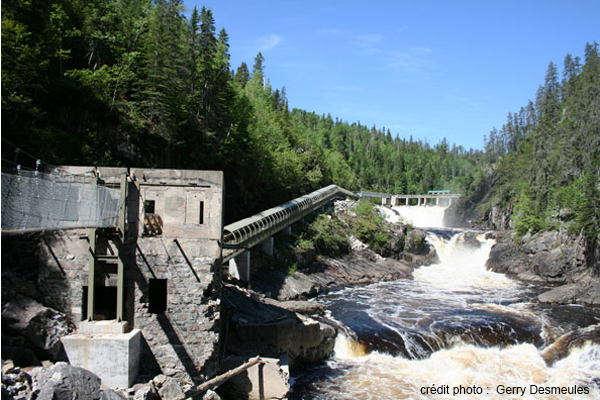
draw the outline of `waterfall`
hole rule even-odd
[[[446,206],[398,206],[391,208],[383,207],[379,207],[380,212],[382,212],[390,222],[400,222],[412,224],[413,226],[425,228],[444,228],[444,222],[443,224],[445,210],[449,207]]]
[[[575,309],[557,313],[531,302],[540,289],[486,270],[485,265],[494,241],[481,232],[440,230],[429,230],[427,241],[437,250],[440,263],[419,268],[413,272],[414,280],[401,280],[345,289],[328,294],[317,299],[326,305],[333,318],[348,329],[336,338],[335,356],[324,366],[311,371],[305,378],[307,383],[299,383],[295,398],[336,399],[394,399],[485,398],[502,399],[522,397],[527,398],[587,399],[600,397],[600,340],[594,337],[600,326],[590,325],[582,329],[582,334],[568,336],[567,326],[577,325]],[[399,218],[412,221],[416,226],[441,227],[444,207],[404,207],[383,211],[388,219]],[[596,324],[600,323],[600,310],[586,310],[586,321],[590,320],[589,313],[595,313]],[[558,313],[572,319],[566,323],[557,317]],[[552,345],[562,333],[561,346]],[[573,337],[583,340],[565,340]]]

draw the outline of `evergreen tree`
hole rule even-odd
[[[250,79],[250,74],[246,63],[242,62],[240,66],[238,68],[236,72],[234,77],[234,81],[241,85],[242,88],[245,88],[246,85]]]
[[[254,63],[251,79],[260,84],[264,84],[265,75],[264,74],[264,57],[260,51],[255,58]]]

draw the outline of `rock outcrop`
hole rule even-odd
[[[585,257],[585,243],[582,237],[576,238],[560,232],[545,232],[532,235],[526,235],[519,244],[516,240],[514,232],[509,231],[501,233],[496,233],[497,242],[492,248],[487,264],[487,268],[492,270],[520,280],[557,287],[538,296],[539,302],[565,304],[576,303],[596,306],[600,305],[600,280],[592,275],[591,270],[587,267]]]
[[[70,332],[73,328],[64,314],[43,305],[33,299],[23,295],[19,294],[2,306],[2,329],[14,334],[21,335],[25,340],[27,345],[31,345],[38,356],[49,358],[53,360],[59,360],[64,359],[63,350],[60,338]]]
[[[425,232],[419,229],[414,229],[409,232],[406,239],[406,249],[411,250],[402,252],[398,256],[400,260],[392,258],[385,258],[376,253],[356,239],[351,240],[351,253],[340,258],[319,257],[309,266],[289,275],[285,272],[269,269],[261,269],[253,275],[251,283],[252,288],[260,292],[282,301],[303,299],[310,298],[336,287],[359,285],[399,279],[412,279],[412,271],[418,266],[434,264],[438,259],[434,249],[425,240]]]

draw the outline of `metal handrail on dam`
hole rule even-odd
[[[335,185],[331,185],[297,198],[249,217],[225,226],[223,232],[223,262],[227,261],[259,243],[321,207],[336,197],[346,197],[357,198],[356,194]]]

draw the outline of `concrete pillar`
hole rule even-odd
[[[273,256],[274,250],[274,237],[270,237],[266,239],[261,243],[261,247],[262,251],[270,256]]]
[[[142,344],[142,336],[139,328],[127,333],[122,333],[127,324],[113,321],[88,322],[81,324],[79,333],[64,336],[60,339],[63,344],[71,365],[87,369],[100,377],[103,385],[109,388],[127,388],[132,386],[138,373]]]
[[[422,204],[422,199],[420,196],[418,199],[418,204],[416,205],[421,206]]]
[[[245,252],[235,257],[229,261],[229,272],[231,276],[242,281],[247,282],[249,281],[250,273],[250,251],[245,251]]]
[[[282,231],[285,235],[291,236],[292,234],[291,225],[288,225],[290,226],[285,227]]]

